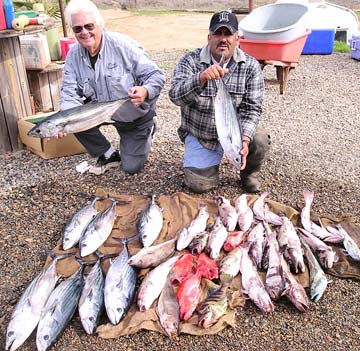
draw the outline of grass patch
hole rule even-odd
[[[347,43],[340,41],[335,41],[334,44],[333,52],[344,53],[349,53],[350,51],[350,47]]]

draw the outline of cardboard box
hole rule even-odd
[[[27,149],[38,155],[44,159],[49,159],[78,154],[86,152],[85,148],[80,144],[74,135],[70,134],[63,138],[59,139],[51,138],[53,139],[44,139],[31,137],[26,134],[35,124],[34,122],[39,119],[42,119],[54,113],[55,112],[50,112],[52,113],[40,114],[31,116],[18,120],[18,125],[19,135],[21,142],[25,145]]]

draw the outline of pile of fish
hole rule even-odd
[[[232,203],[223,196],[217,196],[214,200],[218,210],[214,218],[210,216],[206,205],[199,205],[197,216],[171,239],[160,243],[156,243],[163,226],[163,210],[157,203],[154,194],[148,205],[142,212],[136,224],[136,236],[126,239],[117,239],[123,244],[120,253],[112,259],[98,251],[110,235],[116,218],[116,200],[106,199],[112,203],[101,212],[96,210],[96,202],[106,200],[98,197],[74,215],[64,229],[62,239],[63,250],[69,250],[78,244],[80,256],[78,260],[80,267],[74,274],[56,286],[59,279],[56,273],[56,262],[72,254],[56,255],[52,253],[53,262],[30,283],[13,311],[6,335],[6,350],[14,351],[19,348],[37,326],[36,342],[38,350],[49,350],[61,335],[77,309],[86,334],[94,334],[104,310],[111,324],[117,325],[126,315],[135,300],[140,313],[154,307],[164,331],[170,336],[178,335],[180,321],[187,321],[197,313],[199,328],[209,328],[228,312],[232,280],[241,272],[242,293],[247,297],[263,312],[272,312],[275,308],[274,301],[285,295],[302,313],[308,309],[310,303],[305,290],[295,275],[305,272],[306,263],[310,273],[310,296],[316,303],[323,295],[328,283],[323,268],[331,268],[337,258],[329,243],[342,244],[352,259],[360,261],[360,249],[341,225],[326,228],[313,222],[309,216],[314,195],[311,191],[304,191],[305,205],[300,214],[301,227],[296,227],[284,214],[272,212],[266,200],[268,193],[261,194],[249,208],[247,194],[240,195]],[[129,256],[128,243],[135,239],[140,241],[143,247],[133,256]],[[204,294],[202,283],[205,279],[212,282],[211,288]],[[110,259],[110,267],[105,275],[102,268],[102,261]],[[138,281],[138,269],[148,269],[142,281]],[[96,252],[98,259],[93,262],[82,258]],[[84,275],[84,265],[93,265],[89,273]],[[264,272],[266,277],[262,280],[260,272]]]

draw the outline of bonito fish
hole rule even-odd
[[[281,226],[278,232],[278,240],[280,248],[284,254],[284,256],[286,259],[291,261],[293,268],[294,266],[295,273],[305,272],[305,266],[303,258],[303,254],[300,239],[291,221],[284,215],[281,217],[284,223]]]
[[[205,231],[208,218],[209,218],[209,214],[207,210],[207,205],[199,205],[199,211],[196,218],[186,227],[182,229],[178,236],[176,247],[177,250],[180,251],[184,249],[189,245],[196,235]]]
[[[140,268],[146,268],[158,266],[161,263],[172,254],[175,250],[176,239],[171,239],[160,244],[151,246],[147,248],[143,248],[134,255],[129,258],[128,262],[129,264]]]
[[[140,236],[140,239],[144,247],[146,248],[152,245],[153,243],[158,237],[161,231],[163,224],[163,211],[157,204],[155,200],[155,195],[153,195],[150,203],[147,207],[142,213],[137,223],[137,229]]]
[[[22,345],[36,327],[40,319],[41,313],[51,293],[54,289],[59,277],[56,272],[56,264],[58,260],[69,256],[69,254],[63,255],[57,255],[50,253],[53,257],[53,260],[50,265],[41,271],[32,281],[23,293],[13,312],[7,329],[5,350],[15,351]]]
[[[249,230],[253,222],[254,216],[254,214],[252,210],[248,205],[247,200],[247,194],[243,194],[241,195],[235,199],[235,208],[237,212],[238,216],[238,222],[240,229],[241,230],[245,232]]]
[[[87,334],[92,334],[94,333],[101,315],[104,308],[104,295],[103,291],[105,279],[101,266],[101,261],[99,259],[86,277],[84,286],[82,290],[78,306],[79,314],[81,321],[83,327]]]
[[[83,232],[92,219],[93,219],[98,212],[95,207],[96,201],[101,198],[97,197],[90,204],[84,207],[74,214],[68,223],[65,227],[63,232],[62,245],[63,250],[67,250],[75,246],[79,241]]]
[[[50,348],[57,340],[61,335],[67,326],[75,312],[80,296],[82,288],[84,283],[83,278],[83,265],[72,276],[60,283],[58,287],[52,292],[45,306],[41,316],[37,330],[36,341],[37,349],[40,351],[45,351],[50,349]]]
[[[240,153],[242,146],[242,133],[240,123],[237,117],[236,112],[231,97],[226,88],[224,83],[220,78],[218,85],[218,90],[215,99],[214,107],[215,109],[215,119],[218,138],[226,156],[229,160],[236,168],[240,168],[242,164],[242,157]]]
[[[80,240],[79,244],[81,257],[86,256],[96,251],[107,239],[111,233],[116,217],[116,201],[112,199],[112,204],[106,209],[102,212],[98,213],[88,225],[84,231]]]
[[[224,225],[228,231],[234,231],[237,223],[238,217],[237,211],[235,209],[231,204],[229,200],[222,196],[218,196],[215,200],[217,204],[219,212],[220,217]]]
[[[134,298],[136,290],[135,291],[136,286],[137,274],[133,266],[128,265],[129,255],[126,242],[125,241],[124,247],[120,254],[115,259],[111,264],[105,278],[104,295],[105,308],[110,322],[114,325],[118,324],[128,311]]]
[[[325,274],[310,248],[303,240],[302,243],[304,250],[304,254],[306,258],[308,265],[310,273],[310,296],[313,301],[318,302],[324,293],[326,289],[328,282]]]
[[[87,130],[104,123],[112,123],[111,117],[123,104],[128,99],[119,100],[108,102],[95,102],[86,104],[55,113],[45,119],[36,125],[28,132],[28,136],[42,138],[49,138],[57,136],[60,133],[67,133],[65,134],[75,133]]]
[[[137,299],[137,303],[140,311],[145,311],[149,309],[154,301],[158,298],[165,284],[170,271],[173,266],[178,259],[178,256],[174,256],[153,269],[145,276],[139,288]]]
[[[177,335],[180,321],[179,314],[179,304],[173,287],[168,278],[157,302],[156,312],[159,318],[161,324],[166,333],[171,337]]]

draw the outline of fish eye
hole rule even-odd
[[[88,318],[90,319],[89,320],[92,322],[94,321],[94,317],[92,316]]]
[[[45,335],[44,338],[44,340],[48,340],[49,339],[49,335]]]
[[[14,331],[9,331],[8,335],[7,333],[8,337],[10,337],[14,335]]]

